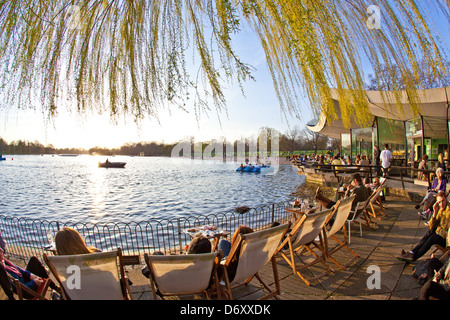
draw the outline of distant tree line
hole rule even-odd
[[[110,155],[119,155],[170,156],[177,143],[168,144],[160,142],[149,142],[127,143],[117,148],[112,148],[94,147],[87,150],[79,148],[55,148],[52,144],[45,146],[37,141],[31,142],[19,140],[8,143],[4,139],[0,138],[0,154],[87,154]],[[279,133],[279,151],[292,154],[296,151],[309,150],[313,150],[315,154],[320,150],[334,149],[335,150],[339,148],[339,141],[313,132],[307,129],[300,129],[297,125],[284,133]],[[245,150],[248,151],[251,143],[254,143],[255,138],[241,138],[240,141],[236,141],[232,142],[235,151],[238,143],[245,143]],[[213,141],[201,142],[203,151],[208,145],[217,141]],[[188,143],[195,143],[192,137],[187,139]],[[271,142],[267,146],[270,152]]]
[[[58,149],[53,147],[51,144],[46,146],[37,141],[32,142],[19,140],[7,143],[4,139],[0,138],[0,154],[52,154],[59,153],[63,154],[80,153],[86,153],[88,152],[79,149],[73,148]]]

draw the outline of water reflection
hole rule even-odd
[[[105,179],[106,171],[102,168],[98,168],[97,162],[89,166],[90,170],[89,182],[88,186],[90,197],[91,205],[89,206],[91,213],[91,220],[88,222],[96,223],[102,220],[100,219],[104,216],[106,207],[105,202],[107,188],[105,185]],[[92,157],[96,160],[97,157]]]
[[[107,159],[104,157],[83,155],[78,157],[26,156],[14,156],[14,161],[5,161],[0,167],[0,172],[4,186],[0,200],[0,214],[11,216],[51,220],[81,222],[114,222],[147,221],[151,219],[166,219],[213,214],[230,211],[239,206],[255,207],[289,200],[291,194],[300,184],[304,183],[304,177],[297,175],[290,165],[280,166],[280,170],[274,175],[266,175],[235,172],[240,163],[222,163],[210,161],[171,160],[167,158],[135,157],[110,157],[110,161],[128,162],[124,169],[113,168],[109,169],[98,167],[98,162]]]

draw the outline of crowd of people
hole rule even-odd
[[[426,220],[427,230],[415,247],[409,251],[402,250],[397,259],[410,263],[415,262],[426,254],[430,249],[436,245],[447,249],[450,220],[450,205],[447,200],[447,181],[445,175],[446,165],[443,154],[439,155],[434,174],[429,174],[428,170],[432,169],[428,162],[428,156],[425,155],[417,168],[424,171],[418,171],[418,179],[428,181],[429,177],[435,177],[422,201],[416,205],[416,210],[423,206],[423,210],[417,213]],[[363,183],[365,167],[370,163],[366,156],[356,156],[356,165],[361,165],[360,173],[354,173],[350,179],[350,184],[347,188],[344,197],[355,195],[351,210],[355,210],[357,202],[366,201],[379,184],[379,174],[389,178],[393,157],[387,144],[381,152],[375,145],[374,152],[374,164],[380,166],[381,171],[377,172],[371,184],[367,176]],[[424,300],[434,299],[445,300],[450,300],[450,250],[441,258],[426,259],[427,270],[419,276],[422,286],[419,299]],[[336,202],[323,196],[318,187],[315,199],[325,208],[332,208]],[[347,164],[342,157],[335,155],[329,164],[336,166],[336,170],[343,170],[343,166]],[[317,162],[325,165],[325,156],[319,156]]]
[[[394,163],[394,154],[390,149],[389,144],[383,144],[383,151],[375,144],[372,154],[356,154],[354,160],[348,155],[342,155],[339,151],[336,155],[332,149],[323,154],[311,155],[301,154],[290,156],[289,160],[302,164],[315,163],[319,165],[332,165],[337,173],[350,169],[353,171],[359,166],[360,173],[363,177],[367,175],[373,166],[373,172],[372,176],[376,176],[389,177]],[[443,152],[438,154],[437,160],[429,161],[429,156],[425,154],[421,159],[421,161],[415,162],[416,170],[413,171],[414,175],[418,180],[431,181],[435,178],[435,171],[439,168],[446,172],[450,160],[447,151],[445,151],[445,156]]]
[[[332,149],[325,154],[317,155],[295,155],[289,159],[302,163],[314,162],[320,165],[330,165],[334,166],[334,171],[339,172],[346,171],[350,166],[353,171],[358,165],[359,167],[360,173],[363,177],[368,176],[369,171],[371,170],[371,166],[375,166],[374,171],[374,176],[382,175],[384,177],[388,177],[391,170],[392,163],[394,159],[393,155],[389,148],[389,144],[385,144],[383,150],[381,151],[378,146],[375,146],[372,155],[365,154],[363,155],[357,154],[353,163],[351,157],[343,155],[339,152],[335,155]]]

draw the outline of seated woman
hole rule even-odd
[[[75,229],[69,227],[65,227],[59,230],[55,236],[55,243],[56,251],[57,255],[68,255],[85,254],[99,252],[102,251],[92,246],[87,247],[85,241],[81,236]]]
[[[211,253],[212,250],[211,241],[205,237],[200,236],[202,237],[196,237],[192,239],[188,246],[187,253],[188,254],[194,254]]]
[[[376,191],[381,184],[380,179],[380,177],[376,176],[378,177],[374,177],[372,183],[369,182],[369,178],[367,176],[364,184],[369,191],[369,193],[372,193]],[[381,202],[385,202],[385,197],[383,189],[380,193],[379,198],[379,199]]]
[[[361,175],[366,177],[367,176],[369,175],[370,167],[367,167],[370,165],[370,161],[368,159],[366,155],[363,155],[360,160],[359,165],[363,167],[360,168],[361,174]]]
[[[415,247],[411,251],[407,252],[403,250],[401,251],[401,255],[397,258],[402,261],[411,262],[415,261],[424,255],[433,245],[437,244],[443,247],[446,247],[447,236],[450,223],[450,208],[444,191],[439,191],[436,197],[436,202],[433,206],[433,210],[434,212],[429,222],[428,230]]]
[[[418,168],[420,170],[428,170],[428,155],[425,154],[423,157],[421,162],[419,163]],[[418,179],[424,181],[428,181],[428,174],[420,171],[418,173]]]
[[[419,210],[421,204],[423,207],[423,211],[417,213],[425,219],[428,219],[431,213],[431,209],[436,200],[436,196],[439,191],[446,192],[446,184],[447,182],[444,176],[444,171],[441,167],[436,170],[436,177],[431,187],[428,191],[421,202],[414,207]]]
[[[446,170],[446,164],[444,160],[444,157],[442,153],[441,152],[438,156],[438,162],[436,163],[436,167],[438,168],[442,168],[445,172]]]
[[[236,230],[232,237],[231,242],[225,239],[221,239],[218,246],[219,250],[222,250],[223,256],[223,258],[226,258],[229,254],[232,246],[236,240],[239,234],[243,234],[252,233],[253,229],[244,225],[240,225]]]
[[[68,227],[64,227],[58,231],[54,238],[56,250],[56,255],[71,255],[84,254],[97,253],[102,251],[92,246],[87,246],[84,239],[82,237],[75,229]],[[133,284],[128,277],[127,279],[130,286]]]
[[[18,280],[21,284],[34,291],[39,292],[39,290],[45,283],[49,278],[45,269],[41,263],[36,257],[32,257],[28,263],[26,269],[21,268],[8,260],[3,256],[4,251],[0,247],[0,284],[9,299],[14,300],[13,292],[16,290],[11,285],[8,275]],[[24,290],[23,294],[24,298],[29,299],[34,297]],[[50,287],[55,290],[57,290],[57,286],[52,282],[50,282]]]
[[[226,260],[230,252],[233,245],[237,239],[239,234],[247,234],[255,231],[251,228],[244,225],[240,225],[236,230],[232,237],[231,242],[225,239],[221,239],[218,246],[219,250],[222,250],[223,255],[223,259]],[[227,268],[227,272],[230,282],[232,282],[235,276],[238,264],[238,260],[240,248],[238,248],[236,253],[233,258],[230,262]]]

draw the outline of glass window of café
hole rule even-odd
[[[348,133],[344,133],[346,134],[341,134],[341,155],[345,157],[346,159],[351,153],[351,135]]]
[[[415,165],[417,168],[417,163],[421,161],[422,155],[422,120],[420,116],[405,122],[405,127],[407,143],[407,157],[408,165],[416,164]]]
[[[425,139],[429,142],[426,145],[426,154],[428,155],[432,162],[436,162],[438,159],[440,153],[444,156],[448,148],[448,124],[447,119],[443,119],[438,117],[423,117],[424,135]]]
[[[363,156],[363,155],[367,156],[370,162],[372,162],[373,152],[373,142],[376,141],[376,131],[372,126],[367,128],[360,128],[351,130],[352,147],[352,160],[355,161],[357,155]]]
[[[405,127],[405,123],[402,121],[388,119],[377,117],[377,124],[378,138],[380,150],[384,150],[384,145],[387,144],[394,157],[393,166],[403,166],[405,163],[406,150]]]

